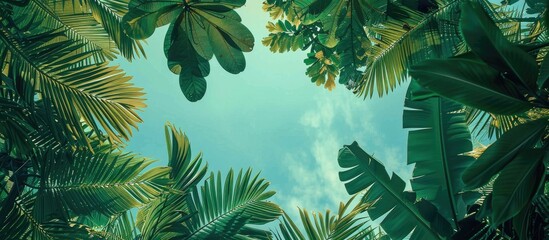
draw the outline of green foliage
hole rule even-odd
[[[521,239],[528,239],[539,233],[539,228],[546,224],[541,222],[533,223],[525,219],[537,217],[531,209],[535,208],[535,200],[546,195],[540,190],[545,183],[546,167],[542,162],[546,157],[547,149],[546,139],[547,133],[547,109],[549,105],[547,101],[545,49],[536,46],[545,46],[544,38],[535,39],[530,35],[530,47],[513,43],[508,40],[481,4],[465,1],[462,6],[461,31],[466,42],[471,51],[450,59],[430,60],[412,67],[410,73],[421,85],[443,96],[484,111],[488,114],[494,115],[493,119],[503,124],[505,129],[496,141],[484,150],[480,157],[463,172],[462,177],[467,189],[473,189],[490,185],[491,190],[481,203],[481,207],[476,214],[478,219],[488,219],[489,226],[493,229],[512,223],[512,230],[498,233],[504,235],[516,236]]]
[[[148,0],[131,0],[129,4],[129,11],[123,18],[125,31],[132,37],[138,39],[144,39],[150,37],[156,28],[170,23],[170,28],[165,38],[164,49],[169,69],[174,73],[179,75],[181,90],[188,100],[194,102],[200,100],[206,92],[206,84],[205,77],[209,75],[210,67],[208,62],[214,55],[219,63],[227,72],[235,74],[242,72],[246,65],[243,52],[250,52],[254,45],[254,38],[250,31],[242,24],[239,15],[233,10],[245,4],[246,0],[232,1],[209,1],[191,0],[187,1],[177,0],[162,1]]]
[[[339,165],[344,169],[340,174],[340,178],[345,184],[348,194],[354,194],[366,189],[368,189],[367,193],[364,197],[363,201],[370,202],[376,201],[368,210],[369,216],[374,220],[388,213],[380,224],[391,239],[403,239],[411,233],[410,239],[444,239],[435,229],[435,225],[444,225],[448,224],[445,220],[431,213],[420,213],[420,208],[416,203],[416,193],[404,191],[405,183],[399,176],[393,173],[390,177],[384,167],[380,162],[364,151],[355,142],[351,145],[345,146],[340,150],[338,158]]]
[[[405,128],[411,129],[408,136],[408,164],[415,164],[411,185],[418,198],[422,198],[431,202],[438,208],[441,215],[456,228],[459,221],[466,216],[466,205],[472,205],[464,197],[472,193],[463,191],[464,185],[461,176],[464,170],[473,162],[473,158],[462,154],[472,150],[471,137],[465,121],[465,114],[462,110],[462,105],[440,97],[432,97],[431,92],[421,89],[413,81],[404,105],[403,123]]]
[[[281,19],[274,23],[268,23],[267,28],[271,33],[263,40],[263,44],[275,52],[302,50],[310,50],[305,63],[310,66],[314,61],[313,56],[321,52],[327,57],[332,57],[340,61],[330,61],[329,66],[319,67],[309,66],[306,74],[318,85],[323,84],[330,90],[335,86],[333,79],[339,76],[339,83],[344,84],[358,94],[371,97],[375,93],[382,96],[405,80],[408,65],[428,58],[453,55],[461,42],[457,27],[459,1],[417,1],[417,4],[405,1],[381,1],[359,0],[333,1],[329,0],[317,1],[312,0],[302,1],[278,1],[273,0],[264,2],[264,10],[269,12],[273,19]],[[318,76],[326,72],[330,73],[324,81]]]
[[[279,226],[279,231],[275,234],[275,239],[299,240],[310,239],[366,239],[371,240],[378,239],[382,239],[384,235],[376,233],[374,229],[369,226],[364,227],[367,221],[358,215],[362,213],[371,205],[367,203],[359,202],[348,212],[347,211],[356,197],[356,195],[349,199],[347,203],[340,203],[339,209],[336,216],[332,216],[330,210],[327,210],[325,214],[319,213],[313,213],[313,217],[312,222],[308,211],[299,209],[300,217],[304,230],[305,228],[306,235],[302,233],[300,229],[289,216],[285,212]]]

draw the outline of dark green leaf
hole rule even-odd
[[[443,96],[464,104],[487,111],[500,114],[512,114],[524,112],[533,106],[520,96],[511,95],[502,85],[499,72],[489,66],[480,60],[459,58],[451,58],[453,59],[428,60],[416,65],[412,66],[409,72],[411,76],[423,86]]]
[[[493,187],[492,210],[492,219],[495,225],[498,225],[518,214],[524,208],[531,203],[532,198],[539,185],[545,170],[541,163],[546,150],[540,149],[531,149],[527,148],[520,151],[512,161],[503,169],[498,177],[495,181]]]
[[[497,141],[487,148],[484,152],[463,174],[463,180],[467,187],[471,189],[479,187],[486,183],[496,174],[508,164],[516,155],[521,150],[530,147],[537,142],[547,125],[547,119],[541,119],[523,124],[513,128],[501,136]]]
[[[491,19],[484,11],[482,5],[476,2],[464,1],[462,7],[462,15],[460,19],[460,23],[463,36],[468,46],[482,59],[491,66],[502,72],[510,71],[528,87],[532,90],[536,89],[537,69],[537,65],[534,58],[518,47],[510,43]]]

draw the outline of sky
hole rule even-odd
[[[249,1],[246,5],[237,11],[255,37],[254,51],[245,54],[247,65],[245,71],[236,75],[225,72],[218,64],[214,57],[211,61],[211,73],[206,79],[209,87],[203,99],[194,103],[188,102],[180,91],[178,77],[169,71],[163,51],[163,40],[167,28],[159,28],[147,41],[146,47],[147,59],[141,59],[131,62],[118,62],[133,79],[134,84],[145,89],[148,107],[139,113],[144,121],[128,143],[127,149],[158,160],[157,165],[167,165],[167,156],[164,133],[164,124],[169,121],[186,133],[190,140],[193,156],[202,151],[211,171],[221,171],[224,175],[231,169],[252,168],[271,183],[270,189],[278,192],[271,200],[277,203],[292,216],[298,216],[297,207],[323,212],[327,209],[337,210],[339,203],[347,201],[349,197],[338,177],[337,153],[340,148],[356,140],[366,151],[382,161],[389,171],[394,171],[406,180],[411,177],[412,167],[406,165],[406,147],[407,131],[402,129],[402,114],[406,84],[382,98],[365,99],[354,95],[340,84],[331,92],[312,83],[305,74],[306,66],[303,62],[306,52],[272,53],[261,44],[261,39],[269,34],[264,25],[269,21],[269,15],[261,10],[261,1]]]

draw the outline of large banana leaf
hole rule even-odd
[[[534,195],[540,183],[543,179],[545,168],[542,162],[546,150],[542,149],[531,149],[527,148],[518,153],[516,157],[503,169],[495,181],[493,186],[492,209],[493,214],[492,219],[496,226],[515,216],[531,203]]]
[[[275,239],[298,240],[313,239],[317,240],[340,239],[360,239],[370,235],[374,234],[374,229],[369,226],[362,227],[368,222],[358,215],[366,211],[370,204],[360,202],[353,207],[350,212],[346,212],[356,196],[355,194],[347,203],[340,203],[338,214],[332,217],[330,210],[326,211],[325,216],[321,213],[313,213],[313,217],[312,222],[308,212],[304,209],[299,209],[300,217],[303,226],[306,232],[307,239],[291,218],[284,212],[282,221],[279,225],[279,231],[275,233]]]
[[[516,78],[520,79],[525,86],[531,90],[537,89],[536,81],[537,79],[537,64],[533,57],[518,47],[510,43],[484,10],[482,5],[478,2],[464,1],[462,5],[462,15],[460,19],[461,30],[465,41],[470,48],[474,52],[484,61],[496,69],[501,72],[511,72]]]
[[[139,210],[137,217],[137,225],[140,230],[142,239],[169,239],[175,237],[181,237],[182,233],[182,224],[185,219],[182,217],[182,213],[187,211],[186,200],[186,195],[204,176],[207,170],[207,166],[202,166],[202,155],[198,154],[195,158],[191,158],[191,152],[190,143],[187,137],[182,132],[178,130],[171,124],[167,124],[165,128],[166,141],[169,159],[168,164],[171,168],[170,177],[174,182],[172,186],[172,190],[163,192],[161,196],[149,204]]]
[[[204,78],[209,74],[209,66],[208,62],[214,55],[221,66],[230,73],[236,74],[242,72],[246,65],[243,53],[251,51],[254,45],[254,38],[250,31],[241,23],[241,18],[233,9],[238,8],[245,4],[246,0],[230,1],[201,1],[195,0],[187,1],[171,0],[165,1],[143,0],[131,0],[129,6],[129,11],[124,17],[126,33],[135,38],[143,39],[152,35],[156,27],[171,23],[170,30],[166,36],[164,48],[168,61],[169,68],[176,74],[180,75],[180,86],[187,99],[194,102],[202,98],[206,90],[206,83]]]
[[[404,128],[411,129],[408,135],[408,164],[415,164],[411,184],[418,197],[431,201],[445,218],[457,228],[459,220],[463,218],[467,212],[466,203],[461,195],[464,185],[460,175],[473,162],[473,158],[462,154],[472,150],[471,137],[465,119],[465,114],[462,110],[462,105],[438,96],[429,97],[425,99],[426,92],[416,86],[414,81],[410,87],[405,103],[405,109],[403,117]],[[412,96],[423,100],[413,100]]]
[[[523,149],[532,147],[537,142],[547,126],[547,119],[543,118],[517,126],[507,132],[503,135],[497,141],[487,148],[481,156],[470,166],[465,170],[462,177],[465,184],[469,189],[480,187],[486,183],[496,174],[500,171],[515,157],[517,153]]]
[[[533,107],[524,97],[508,91],[500,81],[500,73],[479,59],[462,57],[447,59],[427,60],[411,67],[409,72],[411,76],[423,86],[443,96],[464,104],[480,109],[498,114],[512,114],[521,113]]]
[[[265,224],[275,220],[282,214],[282,210],[274,203],[267,201],[275,192],[266,190],[269,184],[263,179],[259,179],[257,175],[252,175],[251,168],[245,172],[240,171],[235,182],[233,170],[230,170],[222,184],[221,173],[216,176],[212,173],[208,179],[200,189],[195,189],[192,195],[188,195],[187,202],[191,216],[184,222],[185,228],[183,239],[246,239],[250,238],[263,239],[270,239],[271,232],[252,226]]]
[[[387,214],[380,224],[388,235],[393,239],[403,239],[411,233],[410,239],[414,240],[419,239],[444,239],[434,229],[434,225],[439,225],[434,220],[441,220],[435,217],[436,212],[420,213],[419,209],[414,205],[416,198],[414,193],[404,192],[405,183],[400,177],[393,173],[392,177],[390,177],[381,163],[363,150],[355,143],[343,147],[339,152],[338,160],[339,164],[344,170],[339,173],[340,180],[344,182],[346,189],[349,194],[354,194],[367,189],[367,193],[362,201],[368,202],[375,201],[374,205],[368,209],[368,213],[373,220]],[[428,216],[433,222],[428,221],[424,216]]]
[[[157,167],[139,175],[152,161],[134,155],[114,152],[106,154],[91,154],[87,152],[76,152],[71,159],[65,159],[62,154],[49,152],[40,156],[46,163],[42,165],[41,172],[42,182],[39,189],[42,198],[49,198],[61,201],[73,212],[77,214],[87,214],[93,211],[97,211],[109,215],[123,212],[135,207],[140,207],[158,197],[163,191],[167,190],[171,182],[168,176],[171,168],[165,167]]]

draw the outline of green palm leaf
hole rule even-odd
[[[418,197],[432,202],[447,221],[453,223],[455,229],[458,225],[458,221],[466,215],[466,205],[471,203],[465,203],[461,195],[464,185],[460,175],[473,161],[473,157],[461,155],[466,152],[472,151],[471,137],[465,119],[465,115],[462,110],[462,105],[438,96],[426,97],[430,93],[415,87],[417,83],[412,83],[406,100],[403,121],[404,128],[411,129],[408,135],[408,164],[415,164],[411,184]],[[413,101],[412,96],[424,100]]]
[[[365,152],[355,143],[345,146],[339,152],[338,160],[339,164],[345,170],[339,173],[340,180],[344,182],[346,189],[349,194],[354,194],[367,189],[367,193],[362,201],[370,202],[375,201],[372,207],[367,210],[373,221],[388,213],[380,224],[387,233],[392,239],[403,239],[411,233],[410,239],[443,239],[434,229],[435,222],[429,222],[414,204],[416,199],[414,193],[404,192],[405,183],[400,177],[393,173],[392,178],[388,175],[383,165],[377,160]],[[436,212],[429,212],[429,219],[435,221]]]
[[[139,210],[137,217],[137,225],[140,230],[142,239],[167,239],[175,237],[181,237],[183,229],[183,222],[185,219],[181,214],[188,211],[186,203],[186,196],[197,183],[202,180],[207,171],[207,167],[202,165],[202,155],[198,154],[195,158],[191,158],[191,153],[190,142],[186,136],[172,125],[168,123],[165,128],[166,138],[169,160],[168,164],[171,168],[170,177],[174,182],[172,186],[173,190],[163,192],[161,196],[149,204]]]
[[[91,154],[84,152],[76,152],[71,160],[63,160],[62,155],[49,152],[41,156],[46,163],[41,169],[43,181],[40,188],[43,198],[49,198],[61,201],[72,211],[77,214],[87,214],[93,211],[97,211],[109,215],[116,214],[147,203],[156,198],[172,183],[168,177],[170,168],[164,167],[157,167],[139,175],[152,161],[130,154],[125,154],[116,152]]]
[[[409,66],[429,58],[450,56],[454,54],[454,49],[461,41],[457,33],[458,11],[460,0],[437,1],[438,8],[427,14],[395,3],[389,3],[387,7],[387,19],[380,26],[369,26],[369,39],[374,43],[367,53],[366,69],[363,78],[359,81],[355,90],[358,94],[371,97],[376,91],[380,97],[392,90],[406,78],[406,70]]]
[[[91,40],[97,37],[97,33],[105,35],[109,41],[111,48],[116,46],[116,48],[124,57],[130,61],[136,57],[144,55],[144,51],[139,40],[135,40],[126,35],[123,30],[123,25],[122,18],[127,11],[129,0],[106,0],[62,1],[50,0],[47,4],[52,8],[64,25],[71,26],[80,34]],[[74,22],[76,21],[66,22],[66,19],[77,18],[85,21]]]
[[[106,60],[113,60],[118,52],[113,41],[109,37],[107,33],[93,17],[90,13],[82,12],[75,13],[75,10],[69,2],[51,1],[32,0],[24,7],[14,7],[12,17],[17,25],[22,31],[29,30],[28,28],[47,30],[56,29],[62,29],[68,38],[81,43],[82,52],[92,52],[95,62],[102,62]],[[27,16],[33,16],[31,19]]]
[[[136,123],[142,121],[134,111],[144,106],[141,90],[128,82],[131,78],[127,76],[117,67],[109,67],[107,63],[97,64],[87,64],[87,59],[93,54],[89,52],[79,52],[75,50],[82,48],[80,43],[69,40],[54,41],[55,38],[63,38],[66,32],[60,31],[48,32],[27,36],[25,41],[17,42],[13,35],[9,34],[4,27],[0,32],[0,45],[7,48],[11,55],[9,63],[15,70],[14,74],[22,77],[21,81],[26,81],[40,93],[40,97],[44,102],[44,108],[51,113],[54,112],[60,116],[59,120],[68,125],[70,134],[74,134],[77,139],[85,142],[85,133],[81,124],[81,119],[95,131],[104,130],[110,138],[116,142],[123,138],[127,139],[131,133],[131,127],[136,127]]]
[[[336,215],[332,216],[330,210],[326,211],[325,216],[321,213],[313,213],[313,217],[312,222],[308,212],[304,209],[299,210],[301,221],[306,232],[307,239],[299,228],[288,215],[284,211],[282,220],[279,226],[279,232],[275,235],[275,239],[299,240],[312,239],[320,240],[325,239],[361,239],[373,233],[374,229],[370,227],[363,227],[368,221],[358,215],[365,211],[371,205],[360,202],[353,207],[350,212],[346,212],[356,196],[355,194],[347,203],[340,203],[339,210]]]
[[[259,239],[270,239],[271,232],[251,226],[265,224],[275,220],[281,215],[282,211],[276,204],[267,201],[275,192],[266,190],[269,184],[263,179],[258,179],[258,175],[253,176],[251,169],[244,173],[240,171],[235,181],[233,172],[231,169],[225,179],[223,184],[221,180],[221,173],[217,173],[217,178],[212,172],[209,178],[200,189],[200,193],[196,188],[193,194],[188,196],[188,204],[191,215],[185,223],[184,239],[239,239],[253,237]]]
[[[33,216],[33,209],[36,196],[30,192],[26,192],[21,195],[14,202],[4,202],[1,206],[0,211],[3,215],[0,219],[0,238],[5,239],[31,239],[35,240],[74,239],[86,239],[91,231],[90,229],[84,226],[56,219],[41,221]]]
[[[467,125],[471,126],[471,132],[479,139],[486,137],[489,139],[498,138],[506,132],[514,127],[519,125],[527,121],[527,118],[521,115],[506,115],[494,114],[471,107],[465,107]]]

